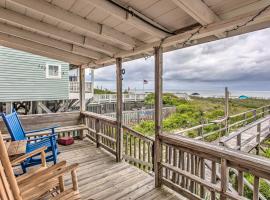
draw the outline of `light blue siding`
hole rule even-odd
[[[53,100],[68,99],[69,93],[69,73],[68,75],[69,68],[69,64],[59,61],[28,53],[4,47],[0,46],[0,102],[17,101],[26,101],[49,100]],[[46,79],[46,63],[53,64],[60,64],[62,73],[61,75],[61,79]]]

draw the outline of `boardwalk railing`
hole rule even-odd
[[[270,106],[268,105],[259,108],[250,110],[245,112],[234,115],[229,116],[227,119],[225,118],[220,119],[216,120],[190,128],[176,132],[174,133],[178,135],[192,136],[196,139],[201,140],[213,141],[223,136],[249,124],[268,115],[270,111]]]
[[[162,184],[180,193],[189,199],[223,199],[227,199],[227,198],[236,200],[241,199],[245,199],[248,197],[244,197],[244,179],[245,175],[253,176],[253,199],[259,199],[259,187],[261,181],[270,180],[270,162],[268,159],[254,155],[241,152],[193,139],[177,135],[162,134],[160,137],[160,141],[162,146],[162,151],[160,165],[161,168],[159,176]],[[230,175],[234,173],[234,177]],[[204,167],[208,165],[211,167]]]
[[[94,94],[93,99],[91,102],[98,103],[107,103],[116,102],[117,100],[116,94]],[[135,94],[123,94],[123,102],[134,101],[143,101],[145,98],[147,94],[137,94],[133,93]]]
[[[123,111],[123,112],[122,116],[123,124],[128,125],[132,125],[140,123],[141,121],[154,120],[154,109],[143,109],[145,110],[127,111]],[[163,110],[163,118],[165,118],[176,112],[176,107],[165,107],[161,110]],[[106,113],[108,114],[103,114],[106,116],[116,119],[116,113]]]
[[[221,139],[219,143],[224,146],[229,147],[231,147],[226,144],[229,142],[233,140],[235,140],[236,143],[234,149],[239,150],[241,150],[242,147],[248,144],[253,141],[252,147],[251,145],[249,149],[246,149],[246,152],[248,152],[253,149],[253,147],[258,145],[269,135],[270,127],[270,117],[267,117],[262,119],[248,125],[237,130],[238,131],[233,132],[228,136]],[[242,136],[242,134],[248,131],[253,128],[257,129],[256,130],[256,132],[251,132],[251,133],[248,137],[243,139]]]

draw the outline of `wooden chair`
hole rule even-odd
[[[0,134],[0,200],[35,200],[42,199],[61,200],[68,199],[72,200],[76,200],[80,199],[77,180],[76,169],[78,166],[78,164],[74,164],[67,166],[65,161],[60,162],[50,167],[46,167],[46,163],[45,154],[46,147],[35,150],[30,153],[20,157],[10,162],[8,155],[1,133]],[[41,167],[32,169],[28,172],[16,178],[13,172],[12,166],[18,164],[22,162],[29,157],[39,155],[40,153],[42,162]],[[73,185],[70,189],[65,189],[63,177],[67,172],[71,172],[72,181]]]
[[[51,154],[46,157],[47,162],[52,161],[56,164],[57,160],[58,148],[56,140],[56,136],[55,129],[57,127],[51,127],[38,130],[34,130],[26,132],[22,126],[21,122],[16,112],[17,111],[15,111],[10,114],[6,115],[3,112],[1,115],[6,126],[10,134],[13,141],[23,140],[27,140],[28,141],[26,151],[26,153],[29,153],[35,150],[45,146],[46,147],[46,152],[51,152]],[[42,163],[41,162],[40,158],[31,157],[22,162],[22,168],[25,174],[27,168],[35,165],[39,165]],[[28,140],[26,135],[41,132],[47,130],[48,130],[52,133],[46,136],[40,136],[36,138]]]

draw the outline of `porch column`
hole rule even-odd
[[[94,93],[94,69],[91,69],[91,91],[93,95]]]
[[[160,47],[155,47],[154,49],[155,63],[155,133],[154,154],[154,162],[155,182],[155,186],[160,188],[161,184],[161,172],[162,174],[160,167],[161,151],[161,147],[160,143],[159,136],[162,132],[162,87],[163,79],[162,81],[163,67],[163,57],[162,48]]]
[[[80,68],[80,74],[79,72],[80,76],[80,96],[79,94],[80,102],[80,111],[83,112],[86,110],[85,99],[85,70],[81,65]]]
[[[122,58],[116,58],[116,73],[117,91],[117,106],[116,113],[117,127],[116,134],[117,132],[116,156],[116,161],[121,163],[122,159],[123,139],[122,124],[122,112],[123,108],[122,91]]]

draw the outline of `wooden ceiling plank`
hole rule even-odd
[[[92,21],[88,20],[70,12],[61,8],[51,4],[43,0],[8,0],[22,7],[33,10],[40,13],[53,18],[61,22],[66,23],[85,31],[94,36],[99,38],[116,42],[127,47],[131,49],[135,47],[136,45],[136,41],[132,38],[125,34],[105,25],[102,25]]]
[[[111,15],[115,17],[124,22],[126,22],[139,29],[151,35],[161,38],[168,36],[169,34],[145,22],[137,17],[133,15],[132,15],[124,10],[106,0],[84,0],[84,1],[101,9]],[[162,28],[165,30],[166,30],[166,28]]]
[[[74,44],[81,46],[84,46],[93,50],[99,51],[109,56],[113,56],[114,54],[115,53],[120,51],[121,50],[113,46],[89,37],[87,37],[58,28],[52,25],[42,22],[36,20],[31,18],[7,9],[1,8],[0,9],[0,20],[10,23],[25,27],[26,28],[44,35],[46,35],[56,39],[65,41]]]

